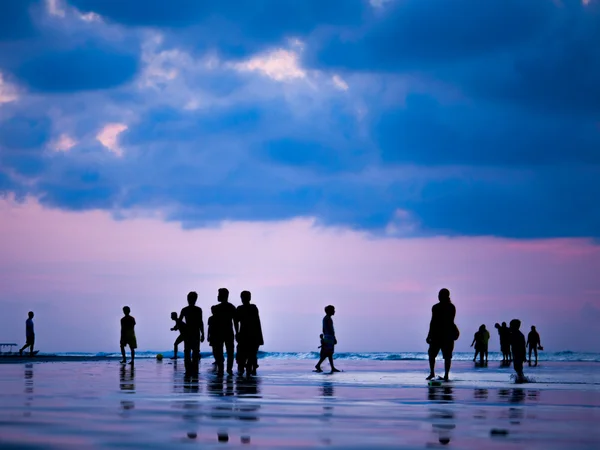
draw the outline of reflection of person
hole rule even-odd
[[[175,322],[175,326],[171,328],[171,331],[179,331],[179,335],[176,339],[174,343],[174,354],[171,359],[177,360],[178,356],[178,345],[184,341],[184,331],[185,325],[183,321],[179,319],[176,312],[171,312],[171,319]]]
[[[331,367],[331,372],[339,372],[341,371],[335,368],[333,360],[334,349],[337,344],[337,340],[335,334],[332,317],[335,313],[335,308],[331,304],[325,307],[326,316],[323,319],[322,325],[323,337],[320,357],[319,361],[315,367],[315,372],[322,372],[321,365],[325,359],[328,359]]]
[[[196,375],[198,371],[198,367],[200,355],[200,343],[204,341],[204,328],[202,316],[202,308],[195,306],[199,295],[193,291],[188,293],[187,298],[188,306],[183,308],[180,313],[180,320],[185,319],[184,336],[184,356],[186,372],[189,375]]]
[[[259,347],[264,344],[259,311],[255,304],[250,304],[252,294],[248,291],[244,291],[240,294],[242,305],[237,307],[235,320],[239,323],[238,344],[238,351],[237,355],[238,369],[239,374],[243,375],[245,369],[247,375],[256,375],[256,370],[258,366],[257,357]]]
[[[444,288],[439,291],[438,298],[439,302],[432,307],[432,318],[430,323],[429,332],[426,341],[429,345],[429,357],[430,375],[425,379],[430,380],[435,377],[435,359],[441,350],[444,359],[445,371],[444,380],[448,382],[454,345],[454,341],[458,339],[459,333],[454,321],[456,313],[456,309],[450,298],[450,294],[449,290]]]
[[[482,324],[477,332],[475,333],[473,341],[471,344],[472,348],[475,344],[475,354],[473,360],[475,362],[479,353],[480,359],[480,363],[483,364],[485,355],[485,362],[489,361],[488,360],[488,344],[490,336],[489,331],[487,331],[486,326]]]
[[[136,324],[134,317],[130,315],[130,308],[126,305],[123,309],[124,316],[121,320],[121,336],[120,345],[121,349],[122,359],[121,363],[125,364],[126,360],[125,347],[130,346],[131,358],[130,364],[134,365],[135,354],[135,350],[137,347],[137,342],[135,333],[134,329]]]
[[[526,359],[526,342],[523,333],[519,330],[521,323],[517,318],[510,321],[510,342],[514,369],[517,375],[517,382],[523,382],[526,380],[523,372],[523,364]]]
[[[528,347],[529,355],[528,362],[531,367],[531,361],[532,351],[534,352],[535,358],[535,367],[538,363],[538,349],[543,350],[543,348],[541,345],[540,337],[537,331],[535,326],[531,326],[531,330],[528,335],[526,346]]]
[[[19,350],[19,354],[22,355],[24,350],[29,347],[30,349],[30,356],[33,356],[34,352],[35,337],[33,320],[34,314],[32,311],[28,311],[28,318],[26,321],[26,342],[24,346]]]

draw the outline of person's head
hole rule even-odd
[[[29,311],[28,314],[28,316],[31,320],[34,316],[34,315],[33,311]]]
[[[497,329],[501,328],[500,327],[500,324],[499,323],[495,323],[494,327]]]
[[[506,322],[502,322],[502,328],[506,328],[507,326]]]
[[[519,330],[521,323],[521,321],[517,319],[514,319],[510,321],[510,329],[515,330]]]
[[[228,302],[229,292],[227,288],[221,288],[219,289],[218,290],[218,295],[217,300],[220,302]]]
[[[331,316],[335,314],[335,307],[331,305],[327,305],[329,306],[326,306],[324,310],[325,310],[326,315],[327,315]]]
[[[536,327],[535,326],[531,326],[531,331],[536,331]]]
[[[448,289],[444,288],[440,290],[438,294],[438,300],[441,302],[445,302],[447,303],[451,301],[450,298],[450,292]]]
[[[479,328],[479,331],[485,331],[486,329],[485,325],[482,324]]]
[[[171,315],[171,319],[173,320],[177,320],[177,318],[178,316],[176,312],[172,312]]]
[[[320,334],[320,338],[323,339],[324,335],[322,334]]]
[[[129,315],[131,311],[129,306],[124,306],[123,309],[123,313],[127,316]]]
[[[212,306],[211,307],[211,313],[214,314],[215,314],[216,308],[216,306],[214,305]]]
[[[188,305],[193,306],[196,304],[198,298],[198,294],[194,291],[192,291],[187,294],[187,299]]]
[[[242,291],[240,295],[241,300],[244,305],[249,304],[251,300],[251,295],[250,291]]]

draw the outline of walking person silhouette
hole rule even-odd
[[[236,307],[228,302],[229,294],[228,288],[219,288],[217,297],[219,304],[215,305],[213,313],[214,327],[216,328],[215,339],[212,335],[212,325],[211,328],[211,342],[218,369],[217,371],[218,375],[223,375],[224,364],[223,347],[226,346],[227,358],[227,374],[233,376],[234,350],[235,352],[234,343],[238,335],[238,324],[235,319],[236,313]]]
[[[454,322],[456,313],[456,309],[450,298],[450,293],[448,289],[444,288],[439,291],[438,298],[439,302],[432,307],[432,318],[430,323],[429,332],[426,341],[429,345],[429,357],[430,375],[425,379],[430,380],[435,378],[435,360],[441,349],[444,359],[445,371],[444,380],[448,382],[455,340],[459,338],[459,332]]]
[[[315,372],[322,372],[321,365],[325,359],[328,359],[331,367],[331,372],[341,372],[334,365],[333,358],[334,350],[337,343],[332,317],[335,313],[335,307],[329,304],[325,309],[326,316],[323,318],[322,327],[323,334],[320,358],[315,368]]]
[[[28,311],[28,318],[26,321],[26,342],[24,346],[19,350],[19,354],[22,355],[25,349],[30,348],[30,356],[34,356],[34,349],[35,339],[34,326],[33,319],[34,315],[33,311]]]

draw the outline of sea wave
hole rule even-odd
[[[389,361],[419,361],[428,359],[428,354],[424,352],[340,352],[335,354],[335,359],[346,360]],[[600,354],[568,351],[556,352],[540,352],[539,361],[574,362],[600,362]],[[259,359],[288,360],[310,360],[318,358],[319,352],[269,352],[259,351],[258,355]],[[110,359],[121,358],[120,352],[100,352],[96,353],[74,352],[62,352],[53,354],[60,356],[99,357]],[[173,350],[168,351],[136,351],[136,358],[145,359],[154,359],[160,353],[166,359],[173,357]],[[461,361],[470,361],[473,357],[473,352],[455,352],[452,360]],[[502,355],[498,352],[489,352],[489,361],[502,361]],[[212,352],[201,352],[201,357],[211,359]]]

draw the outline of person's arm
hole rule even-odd
[[[473,347],[475,342],[476,342],[477,335],[475,333],[474,338],[470,346]]]
[[[427,344],[431,343],[431,336],[433,328],[435,323],[434,322],[435,316],[434,311],[434,307],[432,307],[432,316],[430,322],[428,334],[426,340]]]
[[[200,321],[200,333],[201,333],[200,337],[200,341],[203,342],[204,342],[204,327],[202,314],[202,310],[200,309],[199,319]]]
[[[237,311],[237,309],[232,304],[233,321],[235,333],[235,338],[237,342],[237,338],[239,331],[239,321]]]

